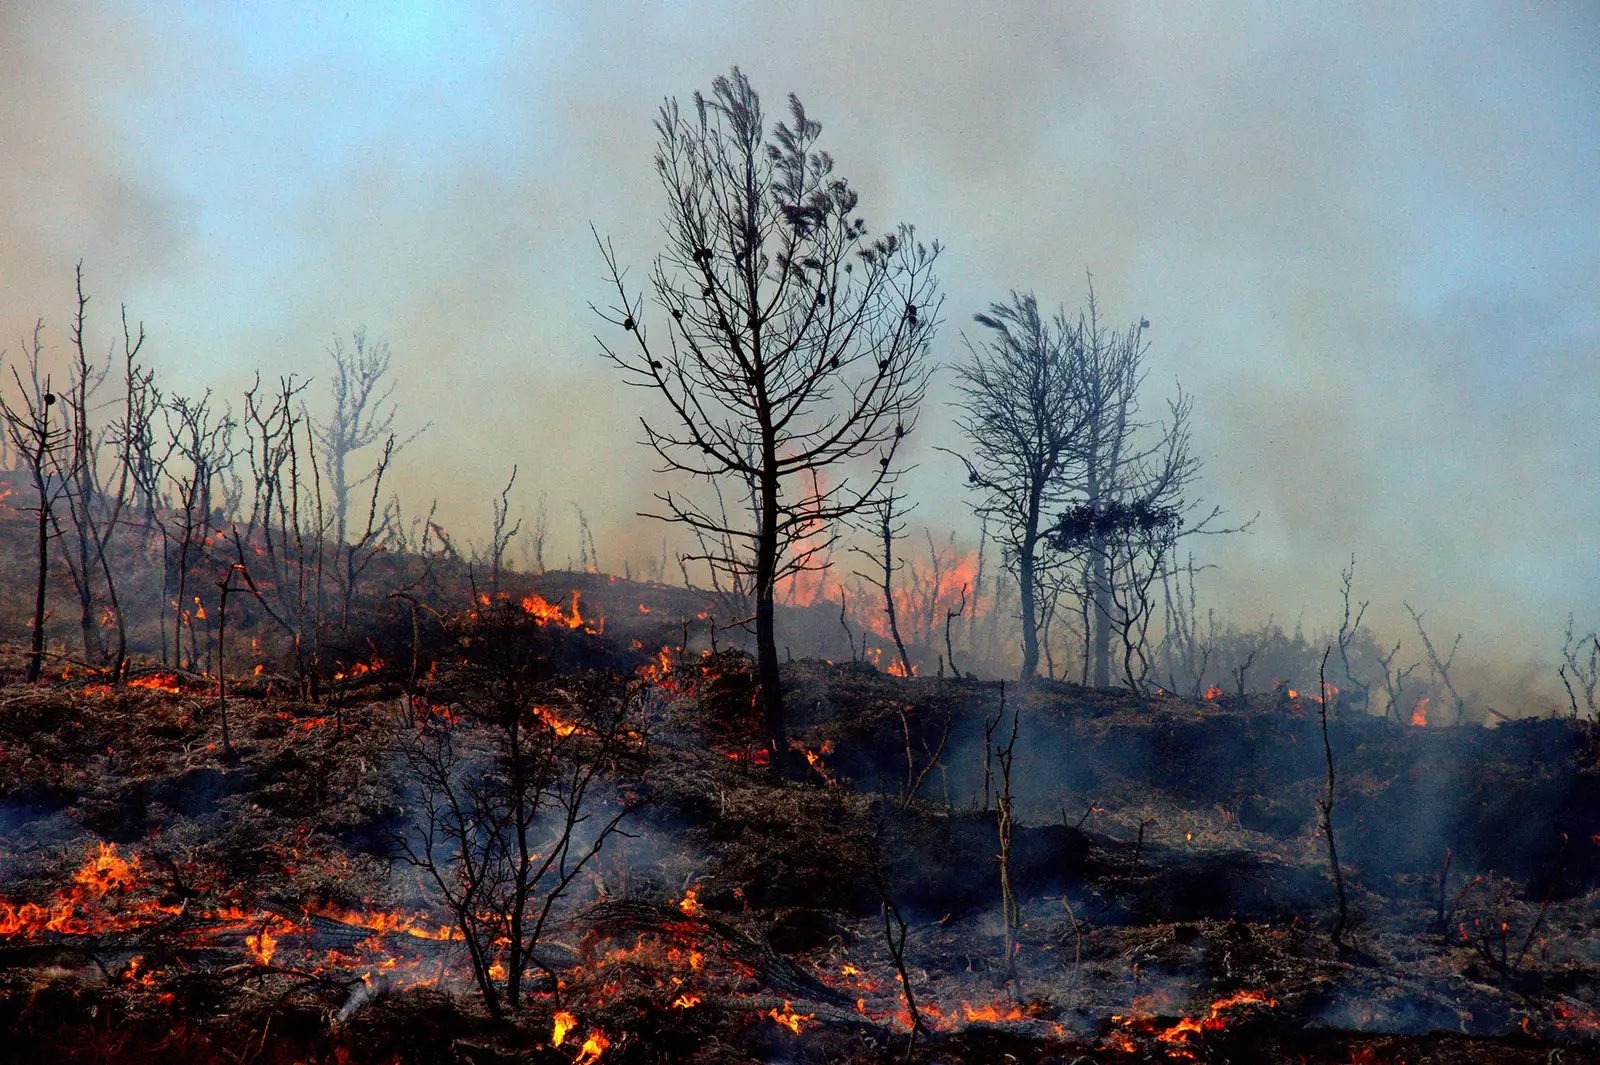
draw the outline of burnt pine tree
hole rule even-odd
[[[1067,501],[1070,465],[1082,446],[1080,441],[1091,416],[1079,359],[1083,347],[1076,325],[1060,313],[1050,320],[1040,314],[1035,295],[1012,292],[1007,302],[991,304],[988,312],[974,316],[990,332],[985,344],[968,343],[969,359],[956,367],[960,427],[971,444],[965,453],[952,452],[965,466],[969,488],[980,496],[973,507],[1002,548],[1002,562],[1018,582],[1022,631],[1022,681],[1036,676],[1040,657],[1039,633],[1041,571],[1058,560],[1044,549],[1052,512]]]
[[[741,580],[752,596],[764,730],[776,764],[787,754],[774,627],[774,589],[784,577],[823,566],[840,520],[871,504],[894,479],[896,450],[913,427],[929,374],[925,353],[936,327],[941,298],[933,269],[940,245],[919,243],[909,225],[875,238],[858,212],[858,195],[817,145],[822,128],[791,94],[788,119],[768,128],[758,95],[736,67],[686,111],[669,99],[658,112],[655,167],[666,197],[664,250],[655,258],[644,293],[630,287],[611,243],[599,242],[618,303],[598,314],[625,334],[624,344],[599,343],[631,383],[654,390],[665,416],[643,420],[645,440],[661,458],[663,473],[694,482],[726,483],[749,507],[728,517],[675,488],[656,493],[661,507],[649,516],[689,526],[701,543],[724,546],[686,557]],[[663,317],[660,332],[646,325],[646,304]]]

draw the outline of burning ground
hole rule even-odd
[[[1332,694],[1325,752],[1319,701],[1302,692],[1189,701],[1041,683],[1024,690],[969,679],[888,677],[866,663],[790,662],[784,672],[794,740],[789,780],[776,777],[756,742],[751,661],[708,626],[709,597],[591,576],[555,575],[452,616],[379,628],[311,701],[269,667],[229,684],[227,742],[215,678],[147,668],[120,686],[78,674],[0,688],[0,1016],[14,1060],[287,1063],[778,1061],[1256,1061],[1366,1063],[1578,1061],[1600,1052],[1600,940],[1592,926],[1600,869],[1600,786],[1595,732],[1581,722],[1525,721],[1490,729],[1410,726],[1347,714]],[[448,753],[456,782],[504,781],[495,743],[514,705],[518,739],[559,769],[591,768],[584,793],[556,790],[529,829],[549,870],[525,900],[541,919],[513,995],[501,895],[460,896],[465,872],[449,862],[449,801],[426,783]],[[1336,905],[1320,814],[1330,752],[1337,779],[1332,817],[1351,913],[1341,949],[1330,940]]]

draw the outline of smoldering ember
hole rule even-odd
[[[1295,622],[1231,622],[1206,589],[1249,563],[1262,518],[1248,496],[1214,488],[1215,436],[1198,431],[1197,395],[1161,372],[1160,292],[1138,307],[1067,253],[1025,286],[990,276],[978,301],[948,279],[977,268],[922,219],[883,222],[872,165],[829,139],[860,116],[817,114],[731,68],[627,135],[653,146],[653,229],[621,232],[598,216],[584,233],[586,388],[560,394],[563,407],[610,395],[620,444],[575,436],[526,459],[457,446],[462,427],[407,389],[392,334],[344,326],[313,373],[263,370],[213,390],[164,360],[163,312],[102,298],[93,257],[49,280],[70,308],[8,348],[0,371],[0,1061],[326,1065],[928,1062],[1539,1063],[1600,1061],[1600,632],[1569,614],[1549,667],[1496,687],[1472,638],[1350,544],[1321,580],[1333,610]],[[599,450],[646,531],[549,492],[564,467],[589,470]],[[478,514],[450,512],[408,476],[443,454],[465,480],[498,478]],[[924,497],[927,470],[953,487]]]

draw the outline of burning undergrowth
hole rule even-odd
[[[229,684],[230,744],[214,679],[174,671],[137,673],[123,686],[88,677],[0,689],[0,1013],[18,1058],[96,1061],[404,1062],[891,1061],[973,1061],[1529,1061],[1588,1052],[1600,1030],[1597,940],[1590,926],[1597,872],[1593,736],[1571,724],[1531,723],[1493,729],[1415,729],[1336,714],[1329,733],[1343,800],[1332,822],[1346,856],[1353,926],[1341,951],[1327,937],[1334,899],[1313,803],[1325,764],[1315,704],[1285,691],[1251,701],[1189,702],[1042,684],[1023,691],[965,679],[889,678],[866,666],[802,662],[785,667],[792,745],[777,761],[759,744],[751,663],[683,604],[628,604],[597,581],[582,597],[537,590],[481,598],[471,610],[377,633],[312,702],[268,671]]]

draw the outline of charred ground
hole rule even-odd
[[[761,765],[751,659],[707,627],[710,597],[590,575],[556,574],[504,593],[548,707],[621,683],[649,693],[645,723],[607,772],[635,810],[559,902],[536,951],[527,1006],[499,1022],[484,1014],[449,916],[396,846],[417,814],[399,750],[419,728],[470,728],[474,651],[443,614],[371,625],[361,656],[329,674],[312,703],[294,678],[266,669],[230,683],[231,756],[222,746],[215,679],[143,668],[120,686],[66,667],[41,686],[9,682],[0,692],[0,932],[0,1013],[16,1060],[330,1062],[902,1060],[910,1034],[901,967],[922,1018],[913,1061],[1583,1061],[1600,1037],[1595,891],[1600,882],[1598,739],[1586,723],[1537,719],[1487,728],[1412,728],[1332,709],[1328,734],[1338,782],[1333,827],[1342,852],[1354,924],[1341,951],[1328,940],[1335,898],[1315,805],[1327,782],[1319,703],[1301,692],[1195,701],[1042,682],[1025,689],[967,678],[890,678],[865,663],[788,662],[783,673],[799,768],[785,781]],[[1019,911],[1010,971],[998,859],[1002,848]],[[993,752],[1017,720],[1008,787]],[[1003,849],[996,820],[1003,796],[1014,826]]]

